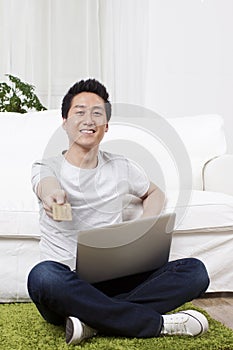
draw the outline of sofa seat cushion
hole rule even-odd
[[[191,192],[191,197],[188,203],[183,207],[177,204],[177,193],[172,191],[168,193],[166,206],[165,208],[165,212],[176,212],[176,211],[183,214],[179,215],[175,225],[175,232],[180,232],[195,235],[195,232],[209,233],[214,232],[233,231],[233,196],[215,192],[199,191],[196,190]],[[128,197],[125,199],[124,210],[124,214],[123,216],[124,220],[131,220],[139,217],[142,212],[142,204],[140,200],[134,197]]]
[[[190,201],[187,206],[187,208],[184,212],[183,218],[178,222],[176,224],[175,231],[190,234],[195,234],[195,232],[210,233],[214,232],[219,233],[233,230],[233,196],[228,195],[220,193],[213,192],[199,191],[193,191]],[[169,195],[167,206],[167,210],[170,211],[173,206],[173,199]]]
[[[40,235],[39,225],[38,202],[36,197],[33,193],[30,184],[30,167],[28,167],[27,171],[21,172],[21,169],[19,168],[9,174],[0,185],[1,192],[0,203],[0,236],[16,236],[20,237],[29,236],[39,237]],[[27,184],[25,179],[29,182]],[[8,186],[5,184],[11,184]]]
[[[204,263],[210,277],[210,283],[207,292],[233,292],[232,279],[233,281],[232,256],[233,232],[233,196],[223,194],[214,192],[202,192],[195,191],[189,204],[184,217],[177,225],[173,237],[170,255],[170,260],[174,260],[191,257],[195,257]]]
[[[186,208],[176,207],[176,193],[169,192],[166,208],[166,212],[177,211],[183,214],[176,224],[172,242],[169,260],[174,260],[191,257],[194,257],[204,262],[210,277],[210,284],[207,292],[233,292],[233,287],[232,282],[233,278],[232,259],[233,229],[233,196],[223,194],[214,192],[193,191],[191,198]],[[142,212],[142,208],[141,201],[135,198],[127,198],[125,203],[124,220],[136,219]]]

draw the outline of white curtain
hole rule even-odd
[[[56,108],[60,106],[61,99],[71,84],[80,79],[89,76],[95,76],[100,79],[99,27],[98,20],[98,2],[89,0],[0,0],[0,53],[0,70],[1,80],[5,80],[4,73],[11,73],[36,86],[36,91],[48,108]]]
[[[49,108],[59,108],[63,96],[71,85],[76,81],[83,78],[94,77],[104,82],[109,90],[113,101],[142,104],[144,99],[143,93],[144,89],[147,45],[147,30],[148,0],[0,0],[0,75],[1,81],[5,80],[5,73],[13,74],[36,86],[36,92],[44,104]]]
[[[216,0],[210,1],[194,0],[190,1],[158,0],[0,0],[0,81],[5,80],[4,73],[11,73],[34,85],[37,93],[47,108],[59,108],[63,97],[69,87],[76,81],[83,78],[94,77],[101,80],[107,86],[113,102],[124,102],[148,107],[161,114],[168,117],[191,115],[206,113],[217,113],[223,115],[226,125],[228,141],[232,153],[233,147],[232,130],[233,124],[232,120],[233,110],[232,98],[233,92],[233,42],[232,38],[233,28],[233,0]]]
[[[48,7],[49,1],[43,0],[36,1],[24,0],[19,1],[11,0],[1,0],[0,18],[1,28],[0,52],[1,62],[0,67],[1,79],[4,79],[4,74],[9,73],[15,75],[28,82],[36,85],[37,92],[44,98],[47,94],[47,88],[49,84],[48,79],[48,49],[49,45],[48,28]],[[45,103],[49,102],[45,98]]]
[[[146,67],[148,39],[148,24],[149,8],[147,0],[100,0],[100,18],[101,40],[101,66],[102,78],[110,88],[114,102],[121,102],[141,105],[144,104],[146,76]]]

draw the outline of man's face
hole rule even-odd
[[[71,146],[75,144],[84,149],[90,150],[91,149],[99,144],[103,138],[104,134],[108,129],[107,116],[106,118],[105,105],[104,100],[99,96],[94,93],[86,92],[82,92],[75,96],[74,96],[69,110],[67,119],[63,119],[63,126],[67,133],[69,140]]]

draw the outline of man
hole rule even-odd
[[[204,315],[194,310],[189,310],[175,314],[165,315],[177,307],[199,296],[206,291],[209,284],[208,274],[202,262],[192,258],[170,262],[158,270],[109,281],[91,284],[81,279],[74,270],[77,231],[89,228],[122,222],[122,199],[127,194],[134,194],[142,199],[143,207],[143,217],[158,215],[162,210],[165,198],[163,192],[154,184],[149,181],[143,171],[131,161],[121,156],[99,150],[99,145],[108,129],[108,122],[111,116],[111,106],[108,93],[103,85],[93,78],[74,84],[63,99],[62,108],[63,125],[69,140],[69,148],[60,155],[34,164],[32,174],[33,188],[39,199],[40,209],[41,241],[40,245],[42,261],[31,270],[28,279],[28,289],[32,300],[45,320],[56,325],[66,323],[66,343],[71,344],[78,344],[84,339],[99,334],[132,337],[154,337],[162,335],[199,335],[208,330],[208,322]],[[54,220],[52,214],[53,202],[61,205],[67,202],[71,204],[73,218],[71,222]]]

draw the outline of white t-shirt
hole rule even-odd
[[[149,181],[145,173],[141,167],[132,161],[122,156],[113,154],[107,152],[99,151],[98,156],[98,164],[96,168],[92,169],[87,169],[79,168],[69,163],[62,154],[42,161],[34,162],[32,169],[32,185],[35,193],[38,184],[41,179],[48,176],[55,176],[66,193],[67,197],[67,201],[71,204],[72,210],[72,221],[57,222],[47,216],[43,208],[41,201],[39,199],[40,213],[40,219],[41,239],[40,244],[41,260],[52,260],[61,262],[69,266],[73,269],[75,265],[78,234],[80,230],[108,225],[118,223],[122,221],[123,200],[126,194],[132,194],[138,197],[142,197],[148,191],[149,185]]]

